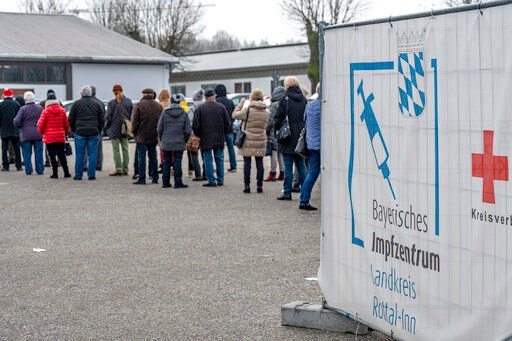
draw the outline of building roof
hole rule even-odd
[[[173,63],[179,61],[174,57],[161,51],[85,20],[71,15],[49,15],[18,13],[0,13],[0,29],[3,33],[0,42],[0,59],[7,60],[91,62],[106,63],[112,62],[117,63],[150,63],[154,64]]]
[[[175,72],[197,72],[219,70],[246,69],[251,69],[272,66],[283,66],[304,65],[308,63],[309,59],[309,51],[307,43],[290,44],[241,49],[206,53],[192,55],[182,58],[179,69]]]

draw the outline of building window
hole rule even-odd
[[[252,89],[251,82],[245,82],[241,83],[235,83],[235,87],[234,85],[235,91],[233,92],[238,93],[250,93]]]
[[[33,66],[29,66],[25,67],[25,78],[28,83],[44,83],[46,80],[46,67],[44,66],[40,66],[37,65]]]
[[[275,85],[273,79],[271,82],[271,92],[273,92],[275,88]],[[279,80],[279,85],[284,87],[284,80]]]
[[[23,70],[22,66],[16,65],[3,65],[2,70],[3,68],[3,81],[6,82],[11,82],[15,83],[19,82],[23,82]]]
[[[6,83],[42,83],[65,84],[65,66],[62,64],[46,64],[20,63],[18,64],[14,63],[12,64],[5,64],[1,66],[0,73],[0,81]]]
[[[182,85],[178,85],[174,86],[171,86],[171,94],[176,94],[180,93],[186,96],[186,86]]]
[[[218,84],[214,84],[215,83],[211,84],[202,84],[201,87],[203,90],[207,90],[209,89],[214,90],[217,85]]]

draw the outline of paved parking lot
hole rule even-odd
[[[336,339],[353,340],[354,336],[280,326],[280,306],[294,300],[320,301],[320,291],[316,283],[304,279],[316,276],[319,263],[319,213],[299,212],[296,198],[291,202],[277,202],[281,183],[265,184],[264,194],[242,194],[242,173],[227,174],[224,188],[205,188],[184,178],[191,188],[163,190],[160,185],[132,186],[130,177],[113,178],[107,175],[113,170],[110,142],[104,141],[105,158],[104,171],[97,175],[97,181],[51,180],[48,173],[43,176],[26,176],[20,172],[0,173],[0,338],[8,340],[81,339],[195,340],[200,339],[296,339],[305,340]],[[319,204],[318,187],[311,203]],[[32,248],[42,248],[48,251],[36,254]]]

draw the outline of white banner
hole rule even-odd
[[[512,3],[486,8],[393,22],[327,29],[325,33],[324,95],[322,126],[322,239],[319,281],[328,305],[346,312],[398,338],[432,340],[495,340],[512,335],[512,182],[509,165],[512,154],[512,67]]]

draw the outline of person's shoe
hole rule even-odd
[[[133,185],[146,185],[146,182],[138,181],[134,182],[133,181]]]
[[[316,211],[317,209],[317,208],[312,206],[309,204],[301,204],[300,206],[299,204],[299,209],[309,211]]]
[[[263,193],[263,188],[261,187],[257,187],[257,193]]]
[[[89,181],[93,181],[96,180],[96,177],[89,177],[88,179]]]
[[[128,172],[123,172],[122,175],[124,176],[128,176]]]
[[[247,183],[244,188],[243,193],[249,194],[251,192],[250,187]]]
[[[1,171],[3,172],[7,172],[10,170],[7,168],[2,168]]]
[[[268,182],[275,182],[277,180],[276,177],[276,172],[270,171],[268,177],[263,181]]]
[[[132,180],[137,180],[139,176],[137,175],[139,174],[135,174],[132,176]]]
[[[18,167],[17,166],[16,171],[22,171],[23,169],[23,167]]]
[[[178,188],[188,188],[188,185],[182,183],[180,184],[176,184],[175,183],[174,188],[180,189]]]
[[[209,183],[205,183],[207,184],[203,184],[203,187],[217,187],[217,184]]]
[[[237,169],[235,168],[230,168],[229,167],[228,172],[232,173],[236,173],[237,171]]]
[[[70,178],[71,176],[71,174],[70,173],[66,173],[64,176],[64,178]]]
[[[203,181],[202,177],[196,177],[191,180],[197,182]]]
[[[300,193],[301,192],[300,187],[296,187],[292,188],[292,193]]]
[[[115,173],[110,173],[109,176],[114,176],[112,177],[117,176],[122,176],[123,174],[124,173],[120,173],[114,172]]]
[[[162,188],[172,188],[172,185],[170,184],[164,184],[163,183]]]
[[[51,167],[50,163],[49,162],[45,162],[44,167],[49,168],[47,167]]]
[[[54,174],[49,177],[52,179],[58,179],[58,175],[56,174]]]
[[[281,195],[281,196],[277,198],[277,200],[284,201],[291,201],[292,199],[292,197],[290,196]]]
[[[100,171],[101,173],[102,169],[101,167],[97,167],[96,170],[96,171]]]
[[[225,184],[223,182],[217,182],[217,186],[221,187]]]
[[[152,180],[152,184],[158,184],[158,180]]]
[[[279,175],[277,179],[279,181],[284,181],[284,173],[285,172],[281,171],[280,170]]]
[[[74,176],[73,180],[80,181],[83,179],[75,177]]]

